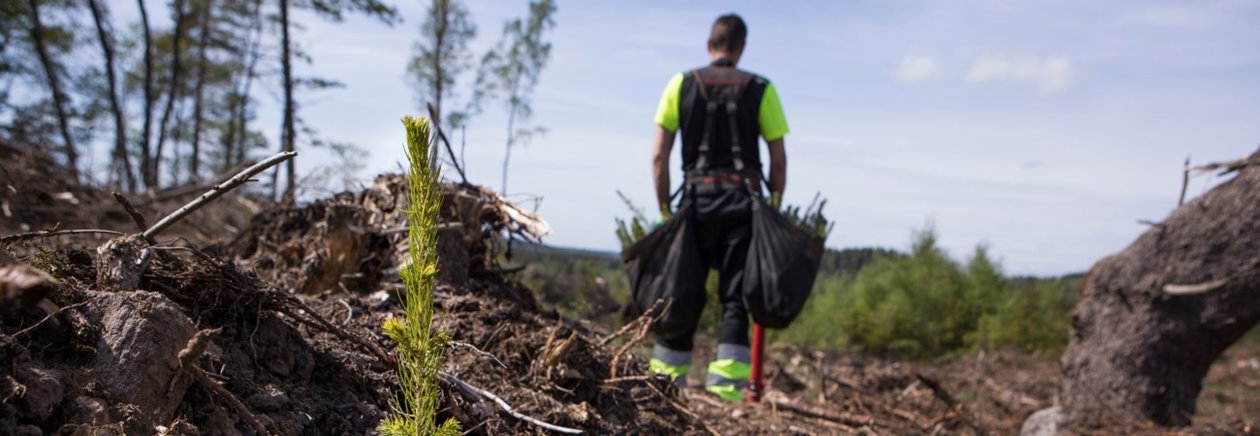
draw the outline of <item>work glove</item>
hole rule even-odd
[[[654,229],[660,227],[672,217],[672,212],[668,203],[662,203],[660,206],[660,218],[653,226]]]
[[[771,192],[770,202],[771,206],[776,210],[780,209],[782,198],[782,192]]]

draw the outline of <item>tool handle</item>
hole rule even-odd
[[[751,350],[751,367],[750,388],[746,396],[746,402],[755,403],[760,401],[764,388],[763,377],[764,331],[762,326],[754,323]]]

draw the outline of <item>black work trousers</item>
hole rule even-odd
[[[693,196],[696,205],[694,216],[697,240],[702,266],[707,271],[715,268],[719,276],[717,295],[722,308],[722,319],[718,342],[748,346],[749,317],[742,296],[745,263],[752,235],[751,214],[751,199],[745,189],[718,192],[702,192]],[[696,310],[696,316],[686,333],[668,338],[658,336],[658,343],[672,350],[689,351],[694,347],[693,338],[698,326],[701,311]],[[700,304],[707,300],[705,293],[705,283],[701,281],[689,287],[700,294]]]

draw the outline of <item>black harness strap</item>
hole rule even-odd
[[[737,81],[733,92],[724,92],[718,95],[725,98],[725,108],[728,118],[732,156],[735,169],[737,173],[742,173],[745,167],[742,156],[742,150],[739,139],[739,126],[737,113],[738,107],[737,103],[742,97],[753,76],[745,74],[741,74]],[[707,171],[710,159],[710,149],[719,109],[719,102],[708,95],[705,84],[698,70],[693,70],[692,74],[701,97],[706,103],[706,119],[705,128],[699,147],[699,155],[694,169],[699,172]]]

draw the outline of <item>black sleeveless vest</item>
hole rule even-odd
[[[759,114],[760,103],[768,83],[763,77],[735,68],[728,59],[722,58],[710,65],[684,74],[680,95],[680,127],[682,138],[682,159],[684,172],[697,169],[698,165],[711,169],[734,169],[736,165],[732,150],[732,137],[737,136],[744,170],[760,174],[761,168],[758,139],[760,135]],[[727,102],[734,102],[736,126],[732,129],[726,106]],[[702,147],[706,142],[706,132],[708,145],[707,160],[702,159]],[[715,123],[712,130],[706,131],[709,122]],[[709,108],[714,108],[718,111],[710,115]]]

